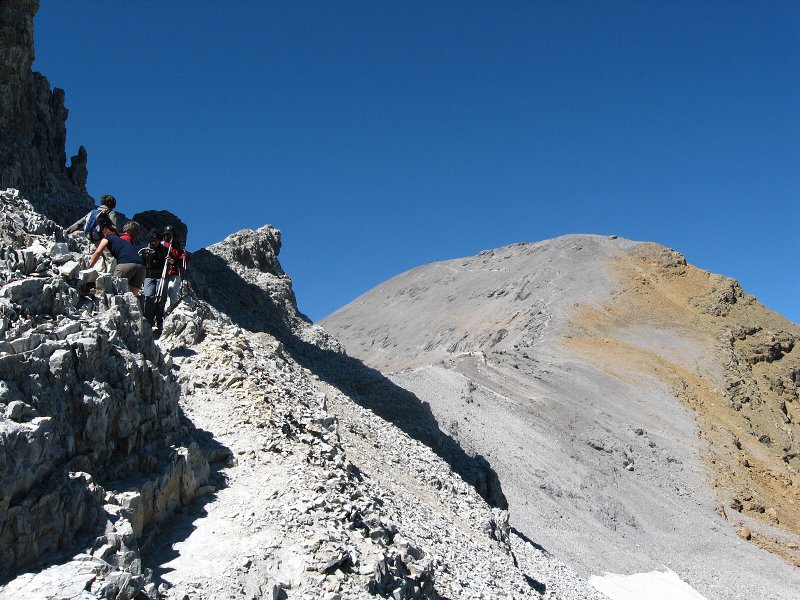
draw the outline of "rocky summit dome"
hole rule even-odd
[[[797,384],[800,372],[800,327],[762,306],[733,280],[695,268],[679,252],[654,244],[590,235],[571,235],[536,243],[510,245],[469,257],[420,266],[381,284],[322,321],[352,356],[385,373],[430,406],[435,420],[469,453],[484,456],[494,469],[508,502],[512,527],[572,564],[586,577],[611,573],[653,572],[667,566],[709,599],[743,596],[782,598],[800,582],[800,516],[797,439],[800,414]]]

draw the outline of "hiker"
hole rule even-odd
[[[130,290],[137,297],[144,282],[145,272],[143,261],[131,243],[120,238],[115,227],[108,221],[101,226],[102,237],[90,260],[89,267],[93,267],[97,262],[105,249],[108,248],[111,254],[117,260],[117,265],[114,270],[114,276],[127,279],[129,284]]]
[[[122,239],[127,241],[132,244],[135,244],[137,238],[140,230],[140,226],[138,222],[132,220],[125,223],[123,227],[123,233],[119,237]]]
[[[164,230],[161,245],[168,250],[167,262],[168,264],[165,284],[168,303],[165,309],[165,313],[170,312],[177,304],[179,300],[182,281],[181,275],[182,275],[187,255],[180,242],[175,235],[175,228],[171,225],[167,225]]]
[[[98,208],[91,211],[84,216],[65,230],[66,235],[82,229],[90,234],[91,240],[91,233],[87,227],[92,217],[96,218],[97,214],[102,212],[111,222],[114,227],[117,228],[117,214],[115,210],[116,204],[116,199],[111,195],[107,194],[100,197],[100,204]],[[100,242],[100,232],[98,230],[92,241]]]
[[[99,206],[88,213],[83,217],[65,230],[65,234],[70,234],[80,229],[85,232],[88,238],[95,248],[102,239],[101,229],[104,223],[109,222],[115,229],[118,215],[115,210],[116,202],[114,196],[106,194],[101,197]],[[101,272],[110,273],[114,266],[114,260],[106,254],[101,254],[99,269]]]
[[[145,275],[143,291],[144,301],[144,316],[154,329],[156,339],[160,334],[163,326],[164,308],[167,294],[163,293],[157,298],[159,282],[164,272],[164,266],[168,250],[161,245],[161,237],[156,230],[152,230],[149,235],[147,247],[140,249],[139,254],[143,260],[145,267]]]

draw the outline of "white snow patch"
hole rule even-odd
[[[647,573],[638,573],[630,575],[623,575],[608,573],[602,576],[591,576],[589,582],[593,587],[613,600],[707,600],[688,584],[681,580],[677,574],[669,570],[663,572],[655,571]]]

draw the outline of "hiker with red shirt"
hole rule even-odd
[[[188,259],[188,254],[184,249],[175,235],[175,230],[172,225],[168,225],[164,230],[161,245],[168,250],[166,279],[164,283],[168,302],[164,313],[169,313],[177,304],[179,300],[182,281],[182,275]]]
[[[127,241],[132,244],[135,244],[137,238],[140,230],[140,226],[138,222],[132,220],[125,223],[123,227],[123,233],[119,237],[122,239]]]

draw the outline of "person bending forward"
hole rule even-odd
[[[145,267],[141,258],[131,243],[118,237],[116,229],[111,225],[103,225],[102,232],[103,238],[92,255],[89,265],[90,269],[96,264],[105,248],[108,248],[113,257],[118,261],[113,276],[123,278],[128,281],[130,290],[134,295],[138,296],[142,287],[145,276]]]

